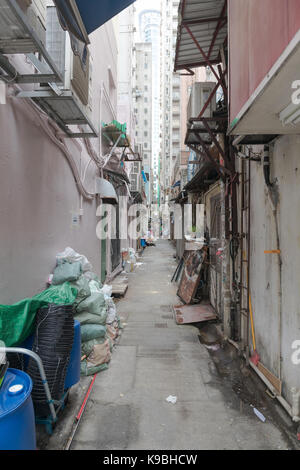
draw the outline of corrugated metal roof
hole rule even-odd
[[[175,64],[175,71],[208,65],[188,30],[188,28],[212,64],[216,64],[221,62],[220,53],[220,49],[226,40],[228,31],[227,24],[227,0],[181,0],[179,7],[179,20],[176,49]],[[224,13],[222,23],[218,22]]]

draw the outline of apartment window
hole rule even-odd
[[[144,148],[147,148],[148,147],[148,143],[146,141],[144,144]]]
[[[148,136],[148,132],[146,130],[144,133],[145,138],[146,137]]]

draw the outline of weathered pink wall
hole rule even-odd
[[[299,0],[229,0],[229,37],[230,59],[230,122],[235,119],[241,109],[271,68],[300,28],[300,15]]]
[[[96,236],[96,226],[99,220],[96,216],[97,199],[83,201],[83,216],[77,226],[72,225],[72,213],[79,213],[80,203],[80,194],[69,163],[66,157],[41,126],[35,111],[22,99],[7,97],[7,104],[0,104],[0,300],[0,304],[10,304],[37,293],[45,288],[48,276],[55,266],[55,255],[69,246],[88,257],[98,275],[101,271],[101,245]],[[111,108],[107,99],[101,99],[101,85],[109,90],[109,65],[117,81],[117,47],[113,28],[110,22],[91,35],[91,52],[93,56],[93,114],[96,127],[100,129],[100,104],[102,119],[108,123],[113,119],[112,108],[117,109],[116,90],[111,93]],[[66,144],[81,175],[89,163],[84,185],[87,191],[94,193],[95,187],[95,177],[99,175],[99,171],[91,160],[82,139],[66,139]],[[93,147],[99,156],[100,139],[91,139]],[[26,67],[23,56],[15,59]],[[8,95],[16,92],[12,87],[7,87]]]

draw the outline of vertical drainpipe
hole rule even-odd
[[[281,381],[282,377],[282,312],[283,308],[282,301],[282,260],[280,240],[280,231],[278,213],[278,203],[277,198],[275,192],[275,184],[271,182],[270,175],[270,146],[266,145],[264,148],[264,169],[263,167],[265,183],[267,187],[268,191],[269,199],[271,206],[274,218],[276,237],[276,248],[278,251],[277,257],[278,261],[278,289],[279,307],[278,330],[279,351],[278,354],[278,377]]]
[[[248,211],[247,234],[247,256],[248,260],[247,265],[247,315],[246,326],[247,324],[246,331],[246,364],[249,365],[250,351],[250,313],[251,279],[251,258],[250,254],[251,248],[251,157],[251,151],[249,148],[248,159],[248,205]]]
[[[231,306],[230,276],[230,260],[228,242],[226,238],[226,232],[225,228],[226,224],[226,206],[225,202],[226,196],[226,189],[225,182],[221,180],[221,213],[222,247],[222,287],[223,309],[223,315],[224,335],[229,338],[231,330],[230,324]]]
[[[231,325],[230,321],[231,317],[231,300],[230,277],[230,261],[229,246],[228,241],[226,237],[226,216],[227,218],[226,209],[226,186],[225,182],[221,178],[221,231],[222,253],[222,270],[221,274],[223,307],[223,317],[224,335],[229,338],[231,334]],[[220,139],[220,143],[223,149],[225,149],[225,142],[223,136]]]

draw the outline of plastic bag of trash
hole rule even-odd
[[[111,339],[113,341],[117,338],[118,334],[117,330],[115,329],[113,325],[108,325],[107,328],[107,334]]]
[[[104,310],[102,315],[90,314],[92,313],[87,312],[77,313],[74,317],[74,319],[78,321],[81,325],[104,325],[106,324],[107,314],[106,310]]]
[[[102,344],[98,344],[94,346],[93,350],[90,355],[89,355],[87,360],[88,364],[90,364],[94,366],[102,365],[104,363],[108,363],[111,359],[111,355],[109,343],[107,340]]]
[[[110,297],[111,297],[112,293],[112,286],[106,284],[102,287],[101,292],[105,295],[103,296]]]
[[[102,285],[98,280],[94,279],[89,282],[89,286],[92,293],[101,293],[102,291]]]
[[[116,307],[112,298],[108,298],[107,300],[106,298],[107,308],[107,317],[106,322],[107,324],[111,324],[115,321],[117,316],[117,312]]]
[[[87,279],[84,275],[81,275],[78,280],[70,283],[70,285],[76,288],[78,292],[77,298],[75,303],[77,304],[83,300],[91,295],[91,290],[89,285],[89,281]]]
[[[81,375],[84,376],[91,376],[97,374],[102,371],[107,370],[109,366],[108,365],[107,363],[103,364],[99,366],[89,366],[86,360],[81,363]]]
[[[105,337],[107,329],[106,326],[94,324],[84,324],[86,325],[81,325],[81,338],[82,342],[86,342],[94,339],[103,338]]]
[[[68,282],[77,281],[81,275],[82,274],[82,270],[81,263],[79,262],[71,263],[67,261],[61,261],[56,267],[54,271],[53,276],[52,284],[55,285],[59,285],[65,283],[63,282]]]
[[[81,350],[82,356],[89,356],[89,355],[92,351],[95,345],[99,344],[103,344],[106,340],[107,338],[106,336],[104,337],[91,340],[81,343]]]
[[[70,247],[67,247],[63,252],[56,255],[57,263],[64,261],[71,262],[69,263],[79,262],[81,263],[82,269],[83,272],[90,271],[93,269],[91,264],[85,256],[78,253]]]
[[[87,324],[94,325],[105,325],[106,323],[107,315],[107,311],[103,309],[102,314],[92,314],[88,312],[84,312],[78,313],[74,316],[74,319],[78,321],[81,325],[89,325]]]
[[[93,348],[87,359],[83,360],[81,364],[81,374],[86,376],[95,374],[100,371],[108,368],[108,363],[110,362],[111,356],[110,345],[108,340],[106,340],[101,344],[96,344]]]
[[[76,310],[79,313],[83,312],[87,312],[98,315],[102,315],[103,314],[103,310],[107,311],[106,302],[103,293],[92,292],[90,296],[89,297],[85,299],[77,305]]]

